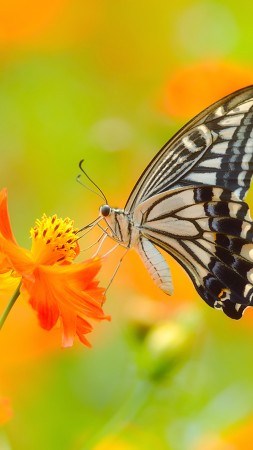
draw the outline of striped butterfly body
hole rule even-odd
[[[174,257],[188,273],[198,293],[210,306],[224,311],[225,315],[238,320],[247,306],[253,305],[253,224],[251,220],[248,205],[243,201],[249,188],[253,170],[253,85],[233,93],[207,108],[188,123],[170,140],[164,146],[149,164],[137,182],[129,197],[124,209],[116,209],[104,204],[100,209],[100,215],[106,222],[109,235],[122,246],[135,249],[139,254],[156,285],[169,295],[173,294],[172,277],[167,263],[157,247],[161,248]]]

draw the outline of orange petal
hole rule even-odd
[[[22,274],[32,270],[33,264],[31,253],[23,248],[18,246],[12,233],[8,211],[7,200],[7,190],[5,187],[0,193],[0,273],[4,273],[10,270],[10,269],[14,269],[18,274],[22,275]]]
[[[25,291],[27,297],[33,309],[37,311],[37,313],[40,325],[43,329],[50,330],[56,323],[59,317],[59,310],[56,298],[53,293],[53,288],[50,284],[47,279],[41,271],[37,267],[33,274],[33,279],[29,279],[24,278],[22,285],[22,291]]]
[[[76,334],[83,343],[88,344],[83,335],[91,331],[92,327],[86,320],[91,319],[99,320],[108,319],[104,314],[101,306],[103,301],[104,289],[92,287],[91,292],[87,287],[100,268],[100,264],[99,260],[91,260],[86,263],[58,266],[40,266],[33,271],[34,279],[24,279],[23,288],[27,292],[29,300],[32,306],[37,312],[40,325],[47,330],[51,329],[55,324],[58,318],[61,318],[63,333],[63,346],[71,346]]]
[[[86,339],[85,335],[93,330],[93,327],[87,321],[80,317],[77,317],[77,322],[76,333],[78,336],[80,341],[85,345],[89,347],[91,347],[91,345],[87,339]]]
[[[61,305],[61,310],[62,332],[62,345],[64,348],[71,347],[73,344],[76,333],[76,323],[77,317],[75,313],[75,311],[71,311],[70,308],[66,307],[66,309],[64,305]]]
[[[0,234],[0,265],[2,262],[2,266],[0,266],[0,272],[4,273],[4,269],[8,270],[13,269],[20,275],[26,275],[32,271],[34,267],[34,263],[31,252],[21,247],[9,240],[5,238]]]
[[[7,257],[6,255],[0,253],[0,274],[4,274],[10,271],[11,270],[11,266],[10,262]]]
[[[17,288],[20,282],[20,277],[17,277],[13,276],[13,271],[8,271],[10,272],[0,273],[0,294],[1,298],[10,298],[13,293]]]
[[[97,274],[101,268],[101,258],[97,257],[92,259],[87,260],[84,262],[79,264],[81,266],[82,264],[84,270],[82,274],[81,275],[80,269],[75,269],[77,265],[77,264],[73,264],[71,269],[75,272],[77,277],[80,276],[79,282],[82,284],[83,289],[87,288],[90,284],[91,283],[95,283],[97,287],[98,281],[93,279]]]
[[[5,188],[0,191],[0,232],[6,239],[11,241],[14,243],[16,243],[15,239],[12,232],[10,222],[8,210],[7,199],[7,189]]]

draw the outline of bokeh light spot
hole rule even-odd
[[[238,29],[236,21],[231,10],[224,5],[213,2],[198,2],[190,6],[182,12],[178,20],[175,24],[175,44],[190,56],[201,57],[208,55],[212,57],[217,57],[227,55],[236,45],[238,38]]]
[[[129,123],[123,119],[115,117],[116,118],[106,118],[99,121],[94,124],[90,131],[89,137],[92,142],[92,145],[96,145],[102,149],[110,152],[119,151],[128,147],[130,144],[133,137],[133,131]]]

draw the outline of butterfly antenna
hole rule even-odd
[[[83,186],[89,190],[97,195],[104,200],[106,204],[108,203],[105,195],[101,189],[99,187],[89,176],[83,168],[84,159],[82,159],[79,163],[79,167],[80,169],[89,181],[96,187],[99,192],[96,191],[83,184],[80,180],[80,174],[77,178],[77,181]]]

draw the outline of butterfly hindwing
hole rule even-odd
[[[249,86],[234,93],[213,104],[193,119],[178,132],[173,138],[169,140],[153,159],[141,176],[130,195],[125,207],[126,212],[132,212],[135,207],[147,199],[162,192],[178,187],[208,184],[214,186],[220,186],[236,193],[239,199],[244,199],[250,184],[253,166],[253,86]]]
[[[201,297],[212,307],[223,310],[228,316],[236,319],[240,318],[244,309],[253,302],[253,228],[247,204],[239,200],[236,195],[223,188],[210,186],[200,186],[196,187],[178,188],[171,191],[159,194],[140,204],[135,210],[133,217],[139,228],[141,235],[173,256],[184,268],[188,273]]]

